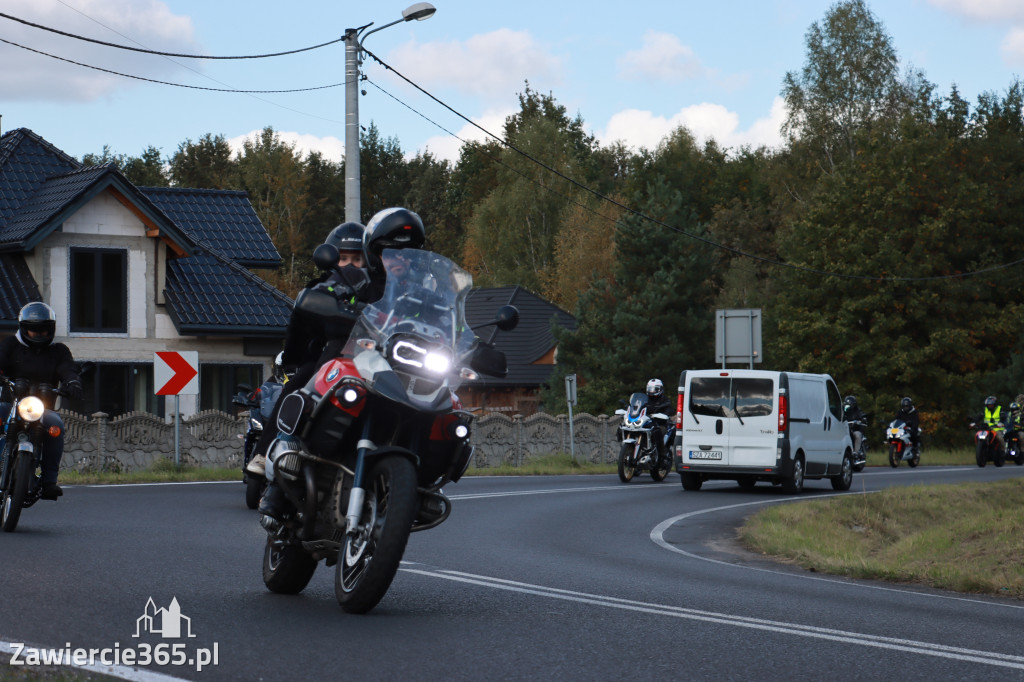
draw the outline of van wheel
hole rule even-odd
[[[853,477],[853,471],[852,458],[849,452],[844,455],[840,474],[831,478],[832,487],[836,490],[843,491],[849,490],[851,486]]]
[[[790,478],[782,481],[782,485],[783,491],[787,494],[796,494],[802,492],[804,481],[804,465],[802,457],[797,457],[794,461],[792,474]]]
[[[702,481],[699,474],[691,473],[681,473],[681,480],[683,489],[689,491],[698,491],[702,486]]]

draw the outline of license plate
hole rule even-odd
[[[698,450],[698,451],[689,451],[689,458],[692,460],[721,460],[723,455],[722,451],[706,451]]]

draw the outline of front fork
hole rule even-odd
[[[376,445],[369,439],[372,418],[369,414],[364,422],[361,437],[357,444],[357,453],[353,476],[353,483],[349,495],[349,499],[346,514],[346,534],[354,534],[358,526],[365,498],[365,490],[363,486],[363,480],[365,473],[366,460],[369,452],[376,449]]]

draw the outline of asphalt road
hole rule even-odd
[[[728,482],[708,482],[700,492],[684,492],[675,473],[658,485],[643,477],[623,485],[613,476],[469,478],[447,488],[455,509],[445,525],[412,536],[403,566],[384,600],[367,616],[346,615],[334,601],[333,570],[322,566],[301,596],[271,595],[262,584],[261,565],[265,535],[243,501],[243,485],[235,483],[67,488],[62,500],[25,509],[17,532],[0,536],[0,641],[49,650],[109,649],[107,656],[164,652],[187,665],[140,666],[117,673],[132,679],[156,679],[152,673],[195,680],[424,679],[668,679],[991,680],[1024,679],[1024,603],[906,586],[834,578],[774,564],[739,550],[732,538],[743,517],[765,505],[834,494],[828,481],[808,481],[804,494],[794,499],[763,483],[747,492]],[[855,475],[851,494],[898,485],[990,480],[1024,476],[1024,466],[974,467],[874,469]],[[173,603],[179,604],[185,630],[177,640],[146,631],[146,616]],[[197,672],[195,661],[216,651],[217,660]]]

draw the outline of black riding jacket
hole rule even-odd
[[[14,336],[4,338],[0,343],[0,372],[12,380],[22,379],[30,381],[33,389],[40,384],[47,384],[56,389],[61,382],[66,383],[79,379],[78,369],[69,348],[64,343],[53,343],[41,348],[28,346],[20,341],[20,332]],[[5,395],[3,400],[9,400],[11,396]]]

